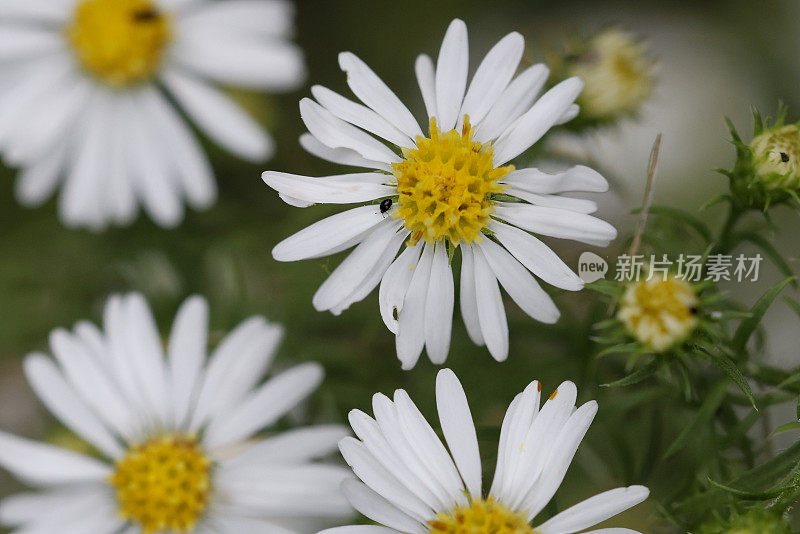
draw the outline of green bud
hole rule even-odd
[[[799,200],[798,195],[800,191],[800,129],[797,124],[784,125],[785,108],[782,108],[777,121],[773,124],[763,120],[759,114],[755,112],[755,130],[753,139],[746,145],[731,124],[731,130],[734,144],[737,148],[737,160],[733,171],[721,171],[731,179],[731,190],[734,201],[741,207],[766,210],[772,205],[786,202],[792,199]]]

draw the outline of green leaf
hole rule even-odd
[[[625,353],[635,351],[640,346],[636,341],[631,343],[615,345],[607,348],[598,353],[598,358],[608,355],[613,354]]]
[[[791,430],[800,429],[800,422],[792,422],[780,426],[773,432],[776,434],[784,432]]]
[[[619,380],[609,383],[600,385],[602,387],[621,387],[636,384],[650,377],[656,372],[658,365],[657,360],[653,360],[648,364],[627,376]]]
[[[783,487],[763,492],[752,492],[735,488],[718,483],[709,477],[708,480],[713,486],[738,497],[745,500],[767,500],[775,498],[789,487]]]
[[[705,223],[693,215],[683,210],[667,206],[651,206],[650,213],[664,217],[672,218],[676,220],[680,221],[694,229],[708,244],[713,239],[710,231]],[[633,210],[634,214],[639,213],[641,209]]]
[[[754,305],[750,311],[752,315],[751,317],[742,321],[736,331],[732,343],[733,348],[739,353],[743,353],[747,343],[768,309],[780,292],[790,283],[794,280],[794,277],[789,277],[775,285],[765,292]]]
[[[755,245],[764,252],[785,276],[790,277],[794,276],[792,269],[784,257],[769,241],[759,234],[755,232],[743,232],[735,235],[733,240],[747,241]],[[797,281],[793,280],[792,285],[797,287]]]
[[[664,456],[665,459],[669,458],[682,449],[691,441],[697,437],[696,435],[699,428],[704,425],[710,423],[715,413],[722,403],[727,393],[728,382],[725,379],[716,384],[706,397],[703,403],[697,411],[691,421],[687,424],[679,435],[670,446]]]
[[[713,355],[712,353],[711,358],[712,362],[720,368],[739,388],[750,402],[754,409],[758,411],[757,405],[751,389],[747,381],[734,361],[722,354]]]

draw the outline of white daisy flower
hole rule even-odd
[[[0,522],[17,532],[95,534],[214,533],[268,532],[282,534],[317,531],[321,522],[351,516],[352,510],[338,488],[352,474],[344,467],[313,461],[335,450],[337,442],[349,433],[345,427],[331,425],[293,429],[264,439],[252,437],[282,417],[318,387],[324,375],[318,363],[300,364],[258,384],[273,360],[283,329],[259,317],[249,318],[222,340],[206,361],[208,307],[204,298],[188,298],[176,315],[165,356],[154,320],[142,295],[111,297],[104,310],[104,331],[87,322],[79,322],[72,333],[59,328],[50,335],[50,345],[56,361],[42,354],[30,354],[23,364],[29,383],[44,404],[61,422],[94,447],[98,454],[93,457],[0,432],[0,465],[37,491],[11,496],[0,503]]]
[[[433,363],[443,364],[449,351],[455,285],[449,259],[460,248],[462,259],[460,290],[461,312],[472,341],[486,345],[494,358],[504,361],[508,352],[508,326],[497,281],[529,316],[546,323],[556,322],[560,312],[532,275],[565,290],[581,290],[583,282],[551,249],[531,233],[604,246],[617,236],[614,227],[588,214],[597,210],[593,201],[558,196],[565,191],[607,191],[606,179],[583,165],[553,176],[533,168],[517,169],[507,163],[525,151],[555,125],[575,117],[578,108],[573,103],[584,84],[577,78],[566,80],[536,99],[548,76],[548,69],[539,63],[515,75],[525,47],[522,36],[513,32],[497,43],[481,62],[467,88],[468,64],[467,28],[458,18],[449,25],[436,64],[425,54],[417,57],[416,72],[430,124],[427,137],[408,109],[368,66],[349,51],[338,56],[350,88],[364,106],[319,85],[311,88],[316,101],[304,98],[299,107],[308,131],[299,140],[310,153],[340,164],[373,169],[369,172],[316,178],[267,171],[262,178],[290,204],[302,207],[317,203],[344,204],[383,201],[348,210],[320,221],[279,243],[272,252],[278,261],[292,261],[329,255],[358,245],[319,289],[312,300],[316,310],[338,313],[365,297],[380,283],[380,312],[388,328],[396,334],[397,353],[405,369],[413,368],[424,347]]]
[[[214,204],[217,192],[212,170],[196,137],[176,106],[217,144],[243,159],[262,162],[274,152],[271,137],[212,82],[252,89],[282,91],[297,87],[305,78],[303,54],[289,39],[293,24],[293,4],[281,0],[0,0],[0,147],[8,163],[21,167],[15,193],[23,205],[39,206],[63,183],[58,208],[64,224],[101,229],[110,224],[128,224],[136,217],[140,204],[155,222],[168,228],[182,221],[185,202],[200,210]]]
[[[346,480],[341,487],[355,508],[380,526],[347,526],[325,530],[324,534],[464,534],[572,534],[592,527],[644,501],[650,492],[643,486],[619,488],[599,494],[563,511],[535,528],[529,525],[553,497],[597,411],[596,401],[590,401],[576,409],[576,386],[571,382],[564,382],[540,408],[541,385],[535,381],[513,399],[502,424],[495,476],[487,496],[483,495],[481,462],[475,428],[463,388],[452,371],[445,369],[439,372],[436,384],[436,398],[441,427],[449,452],[404,390],[396,390],[393,401],[379,393],[373,397],[374,419],[357,409],[350,412],[350,423],[359,440],[348,436],[340,442],[340,450],[360,480]],[[606,528],[589,531],[594,534],[638,534],[626,528]]]

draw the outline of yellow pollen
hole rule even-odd
[[[71,23],[66,30],[67,37],[82,67],[112,87],[121,87],[146,80],[153,75],[160,64],[164,50],[171,37],[171,24],[168,16],[161,12],[151,0],[82,0],[76,6]]]
[[[192,436],[167,435],[131,448],[127,455],[116,463],[115,471],[108,480],[115,490],[120,517],[139,526],[144,534],[169,531],[182,533],[192,531],[198,519],[205,510],[209,501],[211,463]]]
[[[659,278],[637,282],[628,287],[623,296],[617,317],[638,340],[658,352],[662,352],[682,341],[694,330],[698,323],[698,310],[699,300],[692,285],[684,280],[669,276],[666,280]]]
[[[493,162],[493,149],[491,145],[472,141],[474,131],[465,115],[462,132],[454,130],[444,133],[439,131],[434,117],[430,120],[430,138],[417,137],[415,149],[403,149],[404,161],[392,165],[393,174],[396,181],[399,195],[399,205],[392,216],[404,220],[404,226],[412,232],[408,244],[412,246],[423,239],[430,244],[447,238],[454,247],[461,242],[469,243],[480,240],[481,231],[487,226],[494,208],[490,195],[503,192],[503,187],[498,182],[515,168],[511,165],[495,168]]]
[[[430,534],[536,534],[535,530],[530,526],[525,516],[512,511],[502,504],[490,498],[485,500],[472,500],[468,507],[457,506],[451,513],[439,513],[435,519],[428,522]]]

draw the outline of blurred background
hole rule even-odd
[[[258,313],[285,325],[288,332],[277,361],[284,366],[303,360],[319,360],[327,369],[327,379],[306,415],[316,421],[344,420],[351,407],[369,410],[371,394],[405,387],[431,421],[435,419],[433,388],[436,368],[423,358],[413,372],[402,372],[395,356],[394,339],[380,320],[375,293],[338,317],[314,311],[310,298],[341,257],[282,265],[271,258],[270,249],[283,238],[338,209],[320,206],[302,210],[285,205],[259,178],[266,169],[313,175],[337,174],[337,168],[306,154],[296,140],[304,130],[296,103],[317,83],[349,95],[336,59],[338,51],[351,50],[371,65],[419,117],[424,111],[413,74],[413,61],[420,52],[436,54],[448,22],[458,16],[468,23],[472,68],[497,39],[515,29],[526,37],[529,61],[541,61],[545,50],[572,35],[585,36],[612,24],[628,29],[644,41],[657,65],[654,93],[639,115],[582,137],[550,141],[587,152],[612,183],[611,193],[592,197],[602,204],[598,215],[616,224],[623,239],[632,234],[635,218],[628,212],[640,205],[649,150],[657,133],[664,133],[656,202],[696,210],[708,199],[725,190],[728,182],[713,169],[731,166],[735,156],[723,118],[728,115],[747,136],[752,128],[751,105],[771,114],[780,100],[790,105],[789,121],[800,120],[800,35],[796,28],[800,7],[796,0],[736,1],[513,1],[471,2],[454,0],[385,2],[337,1],[297,2],[297,40],[305,51],[310,75],[307,86],[293,94],[274,96],[234,94],[271,131],[277,142],[276,158],[259,165],[246,164],[204,142],[214,166],[220,191],[219,204],[204,212],[190,212],[179,228],[165,231],[142,216],[133,226],[99,233],[66,229],[57,218],[55,200],[34,211],[20,207],[13,198],[14,171],[0,166],[0,429],[69,444],[71,438],[60,431],[33,396],[21,373],[21,358],[32,350],[46,350],[49,330],[86,318],[99,323],[103,301],[109,293],[136,290],[146,294],[165,333],[180,302],[189,294],[201,293],[210,299],[212,328],[217,338],[247,316]],[[597,388],[617,372],[595,359],[585,317],[597,313],[594,294],[557,294],[563,316],[559,324],[546,328],[529,319],[509,300],[506,305],[511,336],[509,361],[497,365],[484,348],[473,346],[456,314],[449,365],[462,380],[479,426],[488,479],[493,469],[498,426],[508,402],[531,380],[540,379],[547,392],[569,378],[577,383],[581,402],[598,397],[601,412],[550,511],[566,507],[589,495],[623,484],[640,483],[650,486],[657,501],[676,490],[669,477],[675,464],[647,461],[654,442],[672,440],[680,427],[653,414],[611,398],[617,393]],[[769,312],[766,358],[782,366],[798,366],[797,319],[781,302]],[[778,210],[773,241],[798,272],[797,214]],[[610,522],[648,532],[668,532],[651,501]],[[734,284],[727,288],[746,306],[782,276],[765,265],[760,284]],[[621,244],[603,251],[556,241],[552,246],[574,267],[581,251],[590,250],[612,259],[624,248]],[[0,497],[20,488],[4,473],[0,473]],[[717,225],[723,211],[712,208],[697,215]],[[775,426],[793,418],[792,409],[774,411]]]

